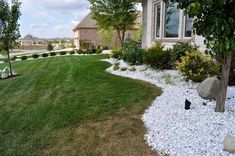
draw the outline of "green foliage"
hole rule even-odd
[[[195,82],[200,82],[211,76],[217,75],[222,72],[219,64],[216,65],[215,63],[210,56],[206,56],[202,53],[198,51],[194,51],[192,52],[187,52],[186,55],[181,58],[181,61],[177,62],[177,69],[181,71],[186,77],[186,78],[191,80]]]
[[[121,59],[122,55],[122,52],[120,48],[116,48],[115,51],[114,49],[110,55],[111,58],[120,59]]]
[[[66,51],[62,51],[61,50],[60,55],[66,55]]]
[[[102,41],[102,45],[104,46],[108,46],[112,45],[112,43],[115,38],[116,33],[115,32],[113,28],[109,27],[110,28],[104,29],[100,28],[98,31],[98,34]],[[100,49],[99,47],[96,48]]]
[[[101,54],[103,50],[101,49],[97,49],[96,52],[96,54]]]
[[[128,62],[129,62],[133,64],[141,64],[143,61],[144,50],[142,48],[138,47],[137,43],[133,40],[129,39],[123,43],[122,48],[123,59]]]
[[[38,54],[34,54],[33,53],[32,58],[37,59],[35,58],[39,58],[39,55]]]
[[[88,0],[91,4],[92,17],[96,20],[99,27],[104,29],[108,29],[112,28],[116,30],[118,33],[119,38],[121,43],[125,42],[124,41],[125,35],[126,30],[133,28],[134,25],[137,18],[138,13],[135,6],[136,3],[131,0]]]
[[[52,51],[54,48],[52,44],[51,43],[50,41],[47,46],[47,50],[50,51]]]
[[[43,52],[42,57],[45,57],[43,58],[50,56],[46,53],[44,53]]]
[[[83,54],[83,50],[80,49],[78,50],[77,51],[78,54]]]
[[[21,60],[27,60],[29,58],[26,56],[21,56]]]
[[[114,64],[113,70],[115,71],[120,69],[119,64]]]
[[[171,52],[167,50],[163,50],[164,46],[161,45],[161,43],[156,43],[154,46],[147,50],[147,52],[145,52],[144,57],[144,61],[145,63],[150,65],[152,67],[156,69],[170,69],[171,67],[171,62],[170,60],[171,56]]]
[[[70,55],[74,55],[75,53],[75,51],[70,51]]]
[[[11,61],[15,61],[17,58],[17,56],[13,56],[11,59]]]
[[[197,50],[197,46],[195,45],[191,45],[191,44],[187,42],[185,43],[180,42],[174,45],[173,46],[171,57],[171,61],[174,62],[178,61],[178,59],[179,61],[181,57],[186,55],[186,52],[191,52]]]
[[[53,52],[48,53],[51,55],[49,56],[56,56],[56,54],[57,53]]]

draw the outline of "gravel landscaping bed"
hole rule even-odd
[[[162,88],[163,90],[163,94],[155,100],[149,108],[143,115],[142,119],[144,122],[147,129],[147,133],[145,136],[147,143],[155,150],[161,154],[165,154],[181,156],[200,156],[205,155],[212,156],[216,156],[220,155],[225,156],[231,156],[235,154],[231,154],[223,150],[223,143],[225,136],[230,135],[235,136],[235,87],[229,87],[225,113],[214,113],[215,101],[210,101],[200,98],[196,90],[198,83],[185,82],[183,78],[178,71],[170,70],[159,71],[143,65],[141,66],[133,66],[137,71],[132,71],[128,70],[129,66],[124,61],[120,61],[120,67],[127,67],[127,71],[118,70],[114,71],[113,66],[106,70],[113,74],[149,82]],[[192,102],[191,109],[186,111],[184,108],[186,99]],[[117,61],[113,59],[106,60],[102,60],[113,64]]]

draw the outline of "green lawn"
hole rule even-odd
[[[6,80],[0,80],[0,155],[7,155],[11,156],[16,155],[103,155],[128,155],[132,153],[152,155],[152,153],[144,143],[143,136],[145,132],[143,125],[140,119],[140,115],[150,104],[153,99],[162,92],[159,88],[143,82],[121,77],[115,76],[105,72],[105,69],[110,66],[108,63],[99,61],[106,56],[83,56],[79,57],[73,56],[66,56],[13,63],[14,69],[22,75]],[[126,144],[134,144],[124,151]],[[111,154],[116,151],[120,151],[119,153]],[[5,65],[0,65],[1,70]]]

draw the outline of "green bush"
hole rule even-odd
[[[54,52],[50,52],[50,56],[56,56],[56,53]]]
[[[27,60],[29,58],[26,56],[21,56],[21,60]]]
[[[207,56],[202,53],[198,51],[194,51],[192,52],[188,52],[187,51],[186,56],[183,56],[180,61],[177,62],[177,69],[181,71],[186,77],[187,80],[191,80],[195,82],[200,82],[211,76],[220,75],[221,71],[221,67],[218,63],[217,65],[210,56]]]
[[[175,63],[179,60],[180,60],[181,57],[186,55],[186,52],[191,52],[197,50],[198,47],[194,45],[189,44],[191,43],[186,42],[188,43],[184,43],[180,42],[174,45],[173,46],[171,57],[171,61]]]
[[[121,59],[122,55],[121,49],[120,48],[116,48],[115,51],[114,49],[110,55],[110,58]]]
[[[115,71],[120,69],[119,64],[114,64],[113,70]]]
[[[7,63],[5,62],[8,62],[8,58],[5,58],[4,57],[3,62]]]
[[[13,56],[11,59],[11,61],[15,61],[17,58],[17,56]]]
[[[83,54],[83,50],[80,49],[78,50],[77,51],[78,54]]]
[[[76,53],[74,51],[70,51],[70,55],[74,55]]]
[[[147,50],[147,52],[145,52],[144,57],[144,63],[145,63],[156,69],[169,69],[173,66],[171,66],[171,62],[170,58],[171,56],[171,52],[168,50],[163,50],[164,46],[161,45],[161,43],[156,43],[154,46]]]
[[[34,54],[33,53],[32,58],[37,59],[35,58],[39,58],[39,55],[38,54]]]
[[[65,51],[61,51],[60,54],[61,55],[66,55],[66,52]]]
[[[103,50],[101,49],[97,49],[96,52],[96,54],[101,54]]]
[[[49,42],[47,46],[47,50],[50,51],[52,51],[54,48],[50,42]]]
[[[143,62],[144,50],[142,48],[138,47],[137,41],[136,43],[134,40],[128,39],[127,41],[123,43],[122,47],[122,51],[123,59],[126,61],[131,63],[132,64],[142,64]]]
[[[46,58],[44,57],[48,57],[48,54],[47,53],[43,53],[42,56],[42,57]]]

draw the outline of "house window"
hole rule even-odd
[[[160,28],[161,14],[161,5],[160,4],[156,4],[155,7],[155,37],[158,38],[160,37]]]
[[[184,33],[184,37],[191,37],[192,35],[192,27],[193,19],[191,18],[187,15],[185,15],[185,27],[184,25],[185,28]]]
[[[175,3],[166,3],[165,6],[165,18],[164,33],[164,37],[169,38],[178,38],[179,36],[179,22],[180,12],[177,8],[177,4]]]

